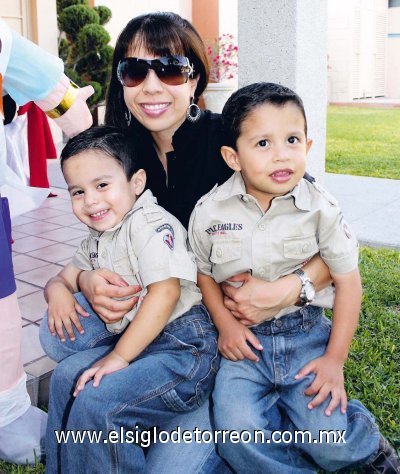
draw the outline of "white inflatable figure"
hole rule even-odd
[[[2,198],[7,197],[9,202],[11,215],[15,216],[39,206],[48,195],[48,189],[26,187],[14,172],[7,166],[1,97],[7,92],[19,106],[32,100],[59,125],[67,136],[71,137],[91,126],[92,118],[85,101],[94,92],[91,86],[80,89],[65,76],[61,59],[51,55],[10,29],[4,21],[0,18],[0,99],[0,193]],[[9,215],[6,200],[2,199],[0,203],[0,399],[0,459],[14,463],[33,463],[44,455],[43,442],[46,428],[47,414],[32,405],[26,387],[26,375],[23,369],[20,350],[21,336],[21,316],[18,305],[11,257],[10,230]]]

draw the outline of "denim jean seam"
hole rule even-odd
[[[378,430],[377,426],[366,413],[358,412],[354,413],[352,413],[348,418],[348,423],[349,425],[352,421],[357,419],[362,421],[365,426],[370,433],[378,432]]]
[[[214,378],[215,381],[215,376],[218,370],[214,368],[214,362],[219,359],[217,358],[219,357],[218,350],[218,346],[216,343],[216,349],[212,358],[210,362],[209,369],[202,379],[198,380],[195,386],[195,395],[189,400],[190,402],[193,398],[199,405],[199,401],[201,400],[201,387],[205,381],[206,381],[211,377],[213,372],[215,373]],[[211,394],[214,383],[212,386],[210,390],[210,394]]]
[[[366,413],[356,412],[349,415],[348,420],[348,425],[352,422],[357,419],[362,421],[368,432],[368,433],[375,434],[373,433],[379,434],[379,430],[377,426]],[[379,450],[379,446],[365,459],[359,461],[348,466],[348,468],[364,467],[371,463],[375,458]]]
[[[155,398],[160,397],[164,394],[178,386],[182,381],[189,380],[185,377],[179,376],[170,381],[162,386],[155,389],[146,394],[136,398],[130,401],[118,406],[108,414],[112,416],[119,414],[122,411],[128,407],[133,407],[139,405]],[[195,357],[196,357],[196,372],[198,369],[201,364],[201,357],[198,353]],[[197,397],[197,393],[188,400],[191,401],[195,397]],[[207,377],[213,369],[212,368],[207,372]],[[197,384],[196,382],[195,392],[196,392]],[[188,403],[187,401],[182,403]],[[216,358],[214,357],[212,361]],[[210,363],[210,368],[212,365]],[[191,372],[194,370],[192,368]]]
[[[197,372],[199,367],[201,364],[201,357],[198,351],[194,356],[196,359],[195,365],[191,370],[189,374],[191,377],[189,378],[180,376],[176,377],[172,380],[158,388],[153,390],[148,393],[128,402],[124,403],[121,407],[117,407],[113,410],[112,414],[118,414],[122,410],[128,406],[136,406],[140,404],[155,398],[161,396],[168,391],[180,384],[181,382],[192,379],[194,375],[193,372]]]
[[[202,305],[195,305],[183,315],[174,320],[166,325],[165,329],[173,329],[181,327],[198,321],[203,322],[207,320],[208,313],[206,312],[199,313],[196,308],[200,308],[203,310],[206,308]]]
[[[174,348],[181,349],[182,347],[186,348],[190,348],[192,351],[196,349],[197,349],[195,345],[187,342],[182,341],[178,336],[168,331],[164,331],[164,335],[170,340],[171,344],[173,344]]]
[[[105,339],[110,338],[114,336],[111,332],[107,331],[105,331],[90,339],[88,342],[85,346],[86,347],[89,349],[94,348],[98,342],[100,342]]]
[[[183,317],[179,317],[170,323],[165,326],[166,331],[170,330],[174,330],[179,329],[192,324],[199,321],[201,322],[204,320],[201,318],[192,318],[188,319]]]
[[[130,401],[117,406],[113,410],[106,414],[106,417],[111,416],[111,417],[119,414],[127,408],[130,407],[134,407],[142,404],[143,403],[161,396],[165,393],[174,388],[181,382],[185,379],[181,377],[178,377],[170,381],[162,386],[149,392],[145,395],[136,398]]]

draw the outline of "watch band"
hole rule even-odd
[[[297,306],[305,306],[311,303],[314,298],[315,294],[314,286],[307,274],[301,269],[298,269],[293,272],[301,279],[301,288],[299,296],[300,300],[300,304]]]

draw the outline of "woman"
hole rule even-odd
[[[173,13],[153,13],[132,19],[122,32],[115,47],[111,80],[107,98],[106,123],[130,130],[133,147],[142,161],[141,166],[146,169],[149,187],[157,197],[159,204],[176,216],[187,226],[190,214],[197,200],[217,183],[223,183],[231,174],[218,153],[223,140],[220,115],[200,111],[195,104],[207,85],[209,69],[203,42],[190,23]],[[224,286],[226,306],[245,324],[261,321],[274,315],[283,307],[293,304],[299,299],[301,283],[297,275],[289,275],[272,284],[244,275],[237,275],[233,280],[245,282],[240,289]],[[68,341],[64,343],[65,353],[56,340],[51,348],[48,343],[46,350],[59,360],[83,347],[97,347],[66,358],[57,368],[52,378],[48,436],[47,443],[51,457],[56,445],[52,430],[61,428],[72,403],[67,387],[72,387],[79,373],[107,351],[106,341],[87,341],[84,335],[77,335],[74,342]],[[80,273],[79,287],[103,322],[117,321],[136,304],[136,299],[131,296],[138,291],[138,287],[128,287],[121,276],[104,269]],[[224,466],[210,443],[193,444],[187,444],[153,445],[148,452],[146,469],[150,472],[223,472]],[[93,470],[97,459],[106,459],[110,464],[102,470],[127,469],[119,463],[122,444],[87,443],[81,444],[68,443],[68,449],[63,446],[61,451],[71,473]],[[166,429],[211,429],[208,407],[204,406],[195,412],[177,417]],[[93,423],[101,427],[105,420],[120,429],[133,429],[119,410],[117,422],[114,418],[116,407],[109,407],[104,399],[104,410],[94,409],[88,404],[85,408]],[[318,289],[325,287],[329,280],[329,272],[319,257],[307,263],[304,269]],[[87,429],[75,414],[73,423],[68,422],[67,429]],[[90,318],[82,321],[83,326],[90,323]],[[52,460],[48,471],[56,465]]]

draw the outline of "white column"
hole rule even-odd
[[[327,65],[326,46],[327,12],[326,0],[239,0],[238,5],[239,73],[239,87],[260,81],[280,83],[292,89],[300,95],[304,102],[308,124],[309,136],[313,141],[313,146],[308,156],[308,170],[319,182],[323,182],[325,163],[326,117],[327,97]]]

